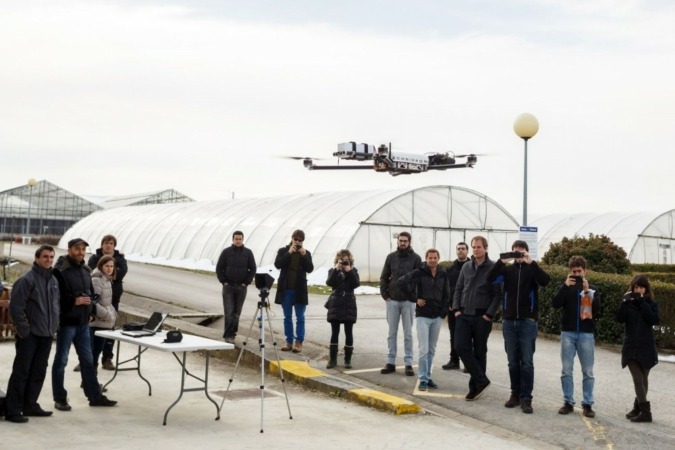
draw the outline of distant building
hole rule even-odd
[[[45,180],[37,181],[34,186],[25,185],[0,192],[0,236],[4,237],[18,235],[61,235],[76,222],[92,213],[102,209],[100,206]]]
[[[32,187],[27,184],[0,192],[0,239],[6,239],[21,235],[50,235],[61,236],[73,225],[81,219],[99,210],[127,206],[191,202],[195,201],[180,192],[171,189],[112,198],[105,201],[100,205],[77,195],[45,180],[35,182]]]

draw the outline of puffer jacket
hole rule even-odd
[[[355,323],[357,319],[357,306],[354,291],[360,284],[360,280],[357,268],[353,267],[349,272],[332,268],[329,271],[326,284],[334,289],[329,298],[331,299],[327,313],[327,322],[351,323]]]
[[[386,259],[380,278],[380,288],[381,296],[386,300],[406,301],[410,299],[404,294],[396,284],[399,278],[420,267],[422,262],[421,257],[410,247],[404,251],[398,250],[389,254]]]
[[[95,269],[92,275],[93,292],[99,296],[97,300],[96,305],[93,309],[94,320],[90,323],[90,327],[95,328],[101,328],[110,329],[114,328],[116,317],[116,311],[112,305],[113,295],[113,291],[112,280],[106,275],[97,269]]]
[[[24,338],[31,334],[42,337],[53,337],[58,329],[60,308],[59,301],[59,287],[56,279],[52,273],[52,269],[45,269],[34,263],[31,270],[25,274],[14,283],[9,304],[9,310],[18,337]]]
[[[657,303],[651,299],[631,300],[629,296],[624,296],[623,300],[616,314],[616,318],[618,322],[624,324],[624,333],[621,365],[625,368],[630,360],[634,359],[638,361],[644,369],[649,369],[655,366],[658,362],[658,354],[655,342],[653,326],[659,324],[659,313]]]

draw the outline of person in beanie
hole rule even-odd
[[[659,313],[648,278],[644,275],[637,275],[631,281],[630,289],[624,296],[616,315],[617,322],[624,324],[624,334],[621,363],[623,368],[628,367],[633,380],[636,396],[632,410],[626,414],[626,418],[634,422],[652,422],[651,403],[647,400],[648,384],[648,378],[650,371],[658,362],[658,355],[654,337],[653,327],[659,323]]]
[[[302,350],[302,344],[305,338],[305,313],[308,302],[307,275],[314,270],[311,253],[304,248],[305,233],[301,230],[295,230],[292,234],[292,240],[288,245],[278,250],[274,265],[280,272],[275,299],[275,303],[282,305],[284,316],[284,331],[286,343],[280,351],[292,351],[299,354]],[[296,321],[295,334],[293,326],[293,311],[295,311]]]
[[[358,270],[353,266],[354,262],[352,254],[347,248],[337,252],[334,261],[334,267],[330,269],[326,283],[332,290],[326,305],[327,309],[327,320],[331,325],[331,334],[329,352],[329,361],[326,368],[334,368],[337,364],[338,345],[340,328],[341,323],[345,331],[344,368],[352,368],[351,361],[353,350],[353,337],[352,328],[357,319],[357,306],[354,291],[360,284]]]

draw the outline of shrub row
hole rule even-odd
[[[670,265],[660,264],[647,263],[643,264],[632,264],[631,266],[633,273],[651,273],[655,272],[662,273],[675,273],[675,265],[671,264]]]

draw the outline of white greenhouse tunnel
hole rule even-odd
[[[230,246],[234,230],[241,230],[245,234],[244,244],[253,251],[259,268],[272,266],[278,249],[289,243],[292,232],[300,228],[306,233],[305,246],[312,253],[315,268],[331,268],[336,251],[346,247],[353,253],[362,281],[378,282],[386,255],[396,249],[396,237],[401,230],[411,232],[413,249],[421,255],[429,248],[439,249],[442,260],[455,259],[454,248],[459,241],[469,242],[476,235],[484,235],[489,241],[489,254],[496,255],[508,249],[519,234],[519,223],[504,208],[488,197],[472,190],[453,186],[433,186],[406,190],[378,190],[358,192],[335,192],[251,199],[237,199],[202,202],[123,207],[95,212],[79,221],[65,233],[60,242],[60,247],[66,247],[69,240],[79,236],[90,244],[89,251],[95,251],[104,235],[113,234],[118,240],[118,248],[130,260],[194,269],[213,270],[223,248]]]

